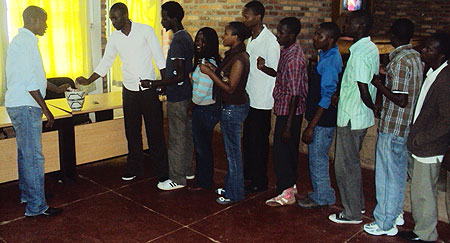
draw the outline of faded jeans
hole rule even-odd
[[[245,120],[249,110],[249,103],[241,105],[233,105],[223,104],[221,112],[221,122],[220,124],[225,147],[226,154],[228,162],[228,170],[225,183],[225,198],[229,199],[233,202],[243,200],[245,196],[244,193],[244,183],[242,162],[241,139],[241,131],[244,120]]]
[[[376,196],[377,204],[373,213],[377,225],[383,230],[390,230],[395,224],[396,218],[402,213],[404,197],[404,193],[406,184],[407,169],[408,153],[406,144],[407,138],[394,135],[395,134],[378,132],[378,136],[376,148],[375,180],[376,190]]]
[[[19,176],[18,182],[21,193],[20,201],[26,203],[25,214],[27,216],[34,216],[39,215],[48,209],[45,198],[44,183],[44,158],[42,152],[41,138],[42,128],[42,112],[41,108],[30,106],[22,106],[18,107],[8,107],[6,108],[16,134],[18,168]]]

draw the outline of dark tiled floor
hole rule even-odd
[[[125,156],[78,167],[79,180],[60,183],[50,175],[46,175],[46,187],[49,205],[63,207],[63,214],[55,217],[39,217],[30,219],[23,217],[24,206],[19,203],[19,195],[17,183],[13,182],[0,185],[0,242],[366,242],[404,242],[397,237],[376,237],[368,235],[361,230],[362,225],[340,225],[332,223],[327,219],[328,215],[341,209],[339,203],[331,207],[314,210],[307,210],[294,206],[271,208],[264,204],[265,200],[275,195],[273,170],[269,169],[271,188],[268,192],[248,194],[244,201],[228,206],[223,206],[215,203],[216,196],[213,190],[193,192],[187,189],[169,192],[160,191],[156,188],[157,180],[148,167],[144,177],[131,182],[123,182],[120,177],[125,167]],[[371,213],[375,205],[373,179],[373,171],[363,169],[364,187],[367,212],[364,217],[364,222],[369,222],[373,220]],[[214,139],[216,160],[215,171],[215,188],[224,182],[226,171],[226,164],[222,142],[218,134]],[[301,197],[311,188],[308,175],[306,156],[301,154],[299,164],[299,179],[297,183]],[[450,242],[449,225],[439,221],[438,228],[441,241]],[[406,225],[399,230],[406,230],[413,228],[413,222],[410,214],[405,213]]]

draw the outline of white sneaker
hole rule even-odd
[[[404,225],[405,222],[403,216],[403,212],[396,218],[395,223],[395,225],[400,226]]]
[[[171,190],[179,189],[185,187],[185,185],[180,185],[173,181],[169,179],[163,182],[159,182],[157,186],[159,189],[164,190],[166,191]]]
[[[195,175],[189,175],[191,176],[186,176],[187,181],[188,180],[192,180],[195,179]]]
[[[396,226],[394,226],[390,229],[385,231],[380,228],[379,227],[375,222],[373,222],[371,223],[365,224],[363,227],[364,231],[369,234],[378,236],[382,235],[395,236],[398,232],[398,230]]]

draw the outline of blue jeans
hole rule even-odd
[[[44,185],[44,158],[42,152],[41,140],[42,126],[42,112],[41,108],[29,106],[22,106],[18,107],[8,107],[6,108],[16,134],[18,168],[19,176],[18,182],[21,193],[21,202],[26,202],[25,216],[34,216],[39,215],[48,209],[45,198]]]
[[[335,196],[335,192],[331,185],[329,173],[329,158],[328,154],[332,141],[334,135],[335,127],[326,127],[316,126],[314,129],[312,142],[308,146],[309,166],[310,176],[313,188],[313,192],[309,193],[309,198],[310,198],[320,205],[333,205],[336,200]]]
[[[225,183],[225,189],[226,191],[225,198],[229,199],[232,201],[239,201],[244,199],[244,184],[242,163],[241,142],[241,131],[242,125],[249,111],[249,103],[241,105],[222,105],[221,116],[221,129],[225,147],[226,154],[228,162],[228,170]]]
[[[219,122],[220,116],[220,107],[216,104],[202,106],[200,105],[194,105],[192,112],[192,133],[196,158],[196,186],[204,188],[211,188],[213,181],[213,153],[211,145],[214,126]]]
[[[408,156],[406,143],[407,138],[394,135],[390,133],[386,133],[378,132],[378,138],[376,148],[375,180],[376,190],[376,196],[377,204],[373,213],[377,225],[383,230],[388,230],[392,228],[398,215],[402,213],[407,171],[407,156]]]

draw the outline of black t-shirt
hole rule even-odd
[[[174,34],[168,52],[166,63],[165,78],[169,78],[175,76],[176,72],[173,63],[174,60],[179,59],[183,59],[185,63],[184,81],[179,83],[168,86],[166,90],[167,100],[171,102],[177,102],[186,100],[191,99],[192,95],[192,87],[191,82],[189,78],[189,74],[192,70],[192,62],[194,51],[194,44],[192,39],[188,32],[184,30],[180,30]]]

